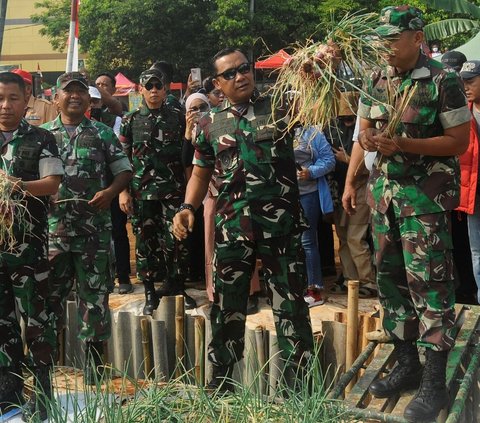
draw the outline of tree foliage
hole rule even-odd
[[[80,8],[80,49],[88,55],[87,67],[91,74],[106,70],[119,70],[134,80],[146,66],[159,59],[166,60],[176,65],[177,71],[176,79],[185,80],[190,68],[199,66],[206,71],[210,70],[209,60],[216,51],[227,46],[236,46],[252,53],[255,59],[295,43],[303,43],[310,38],[317,40],[323,38],[335,21],[347,13],[361,10],[378,12],[384,5],[403,4],[404,0],[293,0],[277,0],[273,2],[261,0],[82,0]],[[70,15],[70,0],[38,0],[38,13],[31,19],[43,25],[41,32],[48,38],[55,49],[64,51],[68,34]],[[473,16],[465,16],[460,13],[435,10],[426,4],[444,5],[448,0],[425,1],[421,0],[410,0],[409,3],[423,9],[428,22],[437,22],[449,18],[470,20]],[[460,0],[463,6],[469,2],[474,7],[480,0]],[[459,0],[450,0],[452,4]]]
[[[185,80],[190,68],[199,66],[206,70],[210,68],[209,59],[221,48],[234,45],[252,52],[255,58],[260,57],[297,42],[304,42],[309,38],[321,38],[335,18],[356,10],[375,7],[378,1],[348,0],[341,2],[334,0],[277,0],[273,2],[256,0],[82,0],[80,8],[80,49],[88,54],[87,68],[91,74],[106,70],[118,70],[133,78],[155,60],[160,59],[169,61],[177,66],[178,73],[175,78]],[[70,8],[70,0],[41,0],[37,3],[38,13],[31,18],[44,26],[40,32],[47,37],[55,49],[64,51],[68,35]]]

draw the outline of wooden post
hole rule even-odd
[[[198,386],[204,386],[204,378],[205,374],[204,369],[204,350],[205,328],[205,319],[198,315],[195,319],[195,364],[194,362],[195,370],[195,375],[196,381]]]
[[[149,378],[151,373],[152,367],[152,362],[149,345],[150,345],[149,327],[147,318],[143,318],[141,321],[142,346],[144,361],[144,368],[145,378]]]
[[[177,361],[176,366],[175,373],[175,377],[180,377],[183,372],[183,360],[185,352],[184,351],[185,348],[184,343],[184,297],[178,294],[175,298],[175,340]]]
[[[347,315],[347,328],[346,351],[346,371],[349,370],[356,358],[357,341],[358,333],[358,301],[359,281],[354,281],[350,280],[348,283],[348,292]],[[350,392],[350,391],[355,383],[355,376],[346,387],[345,392]]]

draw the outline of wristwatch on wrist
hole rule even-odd
[[[193,213],[195,213],[195,209],[192,204],[186,203],[182,203],[179,207],[177,211],[177,213],[178,213],[184,210],[189,210]]]

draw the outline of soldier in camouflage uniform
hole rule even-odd
[[[184,196],[185,190],[185,174],[181,159],[183,136],[185,128],[184,113],[166,102],[166,91],[163,73],[154,67],[140,74],[141,91],[145,102],[135,111],[125,116],[121,125],[120,140],[127,155],[132,162],[134,174],[129,193],[126,189],[120,196],[120,206],[123,211],[132,216],[132,222],[136,238],[136,259],[137,275],[145,288],[145,305],[142,313],[150,316],[158,306],[159,300],[154,284],[156,280],[166,277],[166,288],[162,294],[169,295],[180,294],[184,296],[186,309],[193,309],[196,305],[195,301],[184,292],[184,276],[181,264],[185,258],[186,250],[183,242],[176,242],[171,231],[171,221]]]
[[[301,234],[305,228],[302,219],[291,135],[286,133],[279,120],[271,124],[272,114],[270,99],[254,96],[253,71],[244,53],[236,49],[224,49],[213,58],[216,73],[215,86],[224,92],[227,99],[219,109],[199,121],[201,132],[195,141],[194,171],[188,185],[185,200],[174,219],[174,235],[183,240],[192,229],[195,209],[202,203],[214,170],[216,188],[219,192],[216,205],[215,256],[215,298],[211,313],[212,340],[209,346],[208,358],[213,364],[213,377],[208,387],[229,390],[233,388],[225,379],[231,377],[234,363],[243,357],[246,311],[251,277],[257,258],[261,258],[273,311],[279,345],[283,358],[293,367],[304,364],[313,349],[312,331],[307,306],[303,298],[305,263],[298,257],[301,250]]]
[[[391,52],[388,58],[389,68],[383,72],[376,72],[368,82],[366,90],[372,97],[362,96],[359,112],[361,119],[359,143],[365,150],[378,152],[370,177],[368,202],[372,209],[372,226],[376,256],[377,278],[380,300],[385,311],[383,326],[393,338],[399,364],[388,376],[371,384],[370,391],[376,397],[389,397],[404,389],[421,387],[405,410],[405,418],[409,421],[432,421],[447,402],[445,375],[448,352],[453,346],[452,330],[454,325],[454,281],[449,211],[457,207],[459,196],[459,169],[457,157],[468,145],[469,114],[463,90],[455,72],[444,69],[443,65],[427,57],[420,48],[423,41],[423,22],[420,10],[407,6],[383,8],[380,17],[381,24],[376,32],[390,42]],[[389,103],[387,93],[392,86],[397,90],[396,102],[409,86],[416,90],[394,134],[390,136],[383,131],[390,117],[385,103]],[[352,155],[343,201],[349,210],[352,195],[352,180],[357,160]],[[426,348],[426,365],[423,374],[415,341]]]
[[[109,293],[113,288],[109,269],[110,257],[111,230],[110,205],[112,200],[131,180],[131,166],[111,128],[99,122],[89,120],[84,115],[89,106],[90,99],[87,82],[79,72],[64,73],[58,78],[56,98],[60,109],[59,117],[43,126],[54,134],[65,166],[65,177],[60,186],[58,195],[53,199],[49,214],[49,259],[51,268],[49,305],[56,318],[57,330],[62,329],[66,300],[75,280],[78,306],[79,337],[87,342],[86,383],[94,383],[95,374],[94,370],[100,362],[104,342],[111,335],[111,319],[108,303]],[[114,176],[110,185],[107,181],[108,171]],[[94,358],[95,368],[90,365],[90,355]]]
[[[9,180],[16,187],[13,196],[20,195],[20,190],[27,194],[22,202],[26,212],[22,221],[14,221],[13,232],[16,242],[11,251],[5,242],[0,245],[0,349],[0,407],[2,414],[10,404],[22,403],[23,380],[17,376],[22,374],[21,365],[24,360],[24,353],[20,327],[15,310],[19,311],[25,324],[25,336],[29,354],[29,364],[33,369],[37,382],[47,395],[51,392],[49,373],[54,354],[56,338],[52,322],[47,310],[46,299],[48,295],[47,220],[48,196],[57,192],[63,171],[63,167],[54,138],[49,132],[31,125],[22,119],[27,101],[25,85],[23,80],[19,75],[8,73],[0,73],[0,143],[1,147],[0,178]],[[2,215],[2,225],[6,225],[9,214],[0,200],[0,208]],[[26,407],[27,418],[36,408],[35,398]],[[39,407],[43,418],[47,417],[45,407]]]

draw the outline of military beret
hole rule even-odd
[[[22,77],[22,78],[26,84],[31,85],[32,85],[32,81],[33,81],[31,73],[22,69],[16,69],[11,71],[14,73]]]

